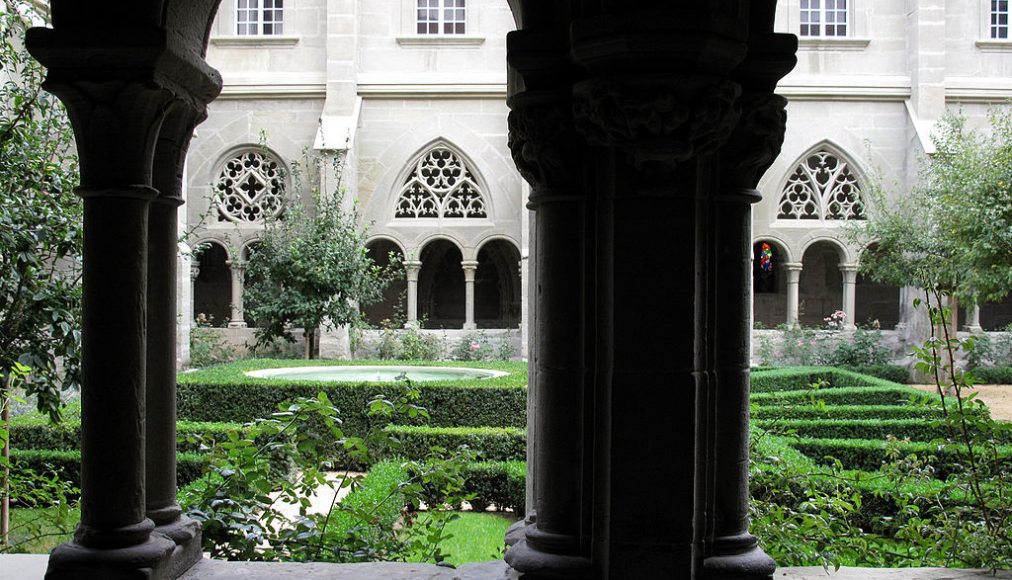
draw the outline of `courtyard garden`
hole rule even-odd
[[[204,525],[205,549],[217,558],[356,561],[385,559],[443,561],[453,564],[501,558],[504,529],[524,512],[527,363],[506,361],[416,362],[418,366],[479,368],[506,373],[493,378],[432,381],[340,382],[248,376],[248,372],[280,367],[395,365],[395,361],[352,362],[252,359],[181,374],[177,391],[180,503]],[[883,379],[831,367],[792,367],[754,371],[752,378],[752,529],[780,565],[1010,567],[1012,431],[1007,423],[991,421],[986,407],[969,399],[960,413],[956,401]],[[12,420],[13,465],[59,476],[41,502],[14,510],[14,550],[44,551],[66,538],[76,520],[73,504],[78,465],[79,408],[71,405],[58,426],[39,414],[26,414]],[[34,517],[44,524],[22,526],[37,538],[18,546],[18,523]],[[323,487],[338,488],[333,500],[314,507],[311,497]],[[968,450],[952,427],[972,431],[974,450]]]

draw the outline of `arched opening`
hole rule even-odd
[[[361,309],[363,317],[373,327],[401,327],[406,321],[406,303],[407,283],[405,278],[401,276],[394,280],[385,288],[379,301],[368,305],[363,305]],[[403,253],[397,244],[389,240],[378,239],[370,242],[366,245],[369,258],[377,265],[385,268],[390,264],[391,258],[403,261]]]
[[[983,329],[987,331],[1002,331],[1012,324],[1012,293],[1000,301],[996,302],[984,303],[980,305],[980,324]]]
[[[217,243],[208,242],[195,256],[199,269],[198,277],[194,280],[193,293],[193,311],[195,319],[199,321],[204,321],[211,326],[217,327],[226,325],[230,318],[231,292],[231,271],[227,263],[229,257],[224,247]]]
[[[772,328],[787,322],[787,283],[785,263],[787,254],[780,245],[772,241],[760,240],[753,245],[752,279],[753,289],[753,319],[757,327]]]
[[[520,320],[522,293],[519,264],[520,254],[516,246],[506,240],[493,240],[483,245],[478,254],[478,264],[475,276],[475,321],[478,328],[515,328],[519,326]]]
[[[843,301],[843,278],[839,268],[840,260],[840,252],[838,246],[830,242],[822,241],[813,244],[806,249],[802,260],[803,268],[800,275],[799,286],[799,321],[802,326],[821,327],[825,326],[824,319],[836,311],[842,309]]]
[[[418,291],[418,314],[424,328],[436,329],[445,328],[461,328],[465,320],[465,290],[464,273],[461,265],[462,257],[461,251],[451,241],[439,239],[429,243],[422,249],[420,257],[422,264],[419,274]]]
[[[866,275],[859,273],[856,280],[855,289],[855,324],[862,327],[880,328],[886,330],[894,329],[899,322],[900,312],[900,288],[896,286],[878,283]],[[874,252],[876,248],[872,243],[865,252]]]

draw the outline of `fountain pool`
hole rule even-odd
[[[415,382],[470,379],[486,379],[508,375],[506,372],[492,370],[460,367],[416,366],[382,366],[326,366],[292,367],[248,371],[245,375],[256,378],[270,378],[288,380],[348,382],[396,382],[403,376]]]

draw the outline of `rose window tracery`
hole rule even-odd
[[[395,218],[487,218],[487,212],[484,198],[470,170],[461,158],[449,149],[436,147],[420,158],[406,179],[401,189],[395,211]]]
[[[279,214],[284,206],[284,180],[281,165],[279,161],[260,151],[245,151],[230,159],[221,170],[214,185],[214,200],[218,210],[218,220],[239,223],[254,223]]]
[[[811,155],[796,168],[788,180],[781,194],[778,210],[777,219],[825,220],[866,220],[865,206],[859,182],[846,161],[828,151],[820,151]]]

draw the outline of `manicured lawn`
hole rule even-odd
[[[36,509],[11,509],[10,538],[12,547],[9,551],[4,547],[0,547],[0,553],[48,553],[56,546],[72,539],[73,530],[80,516],[79,511],[75,510],[60,513],[54,508]]]
[[[443,552],[449,554],[447,561],[456,566],[468,563],[502,559],[505,546],[504,539],[506,531],[515,521],[512,517],[502,514],[478,512],[459,512],[460,517],[448,524],[445,533],[450,537],[441,544]],[[418,517],[425,518],[424,512]]]

